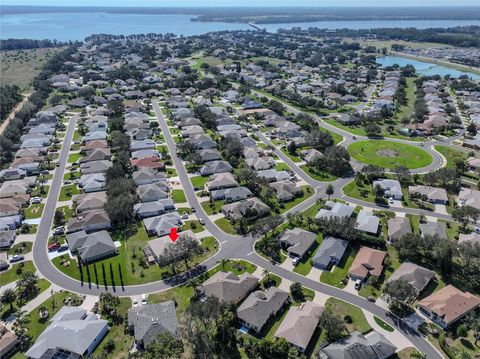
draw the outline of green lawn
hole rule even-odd
[[[229,234],[236,234],[236,232],[234,228],[230,222],[225,218],[218,218],[214,223],[221,229],[225,232]]]
[[[299,157],[291,154],[284,148],[279,149],[288,157],[294,162],[297,163],[302,161]]]
[[[13,246],[8,250],[8,254],[9,256],[17,254],[25,254],[30,252],[32,248],[33,244],[32,242],[20,242],[22,243],[18,243]]]
[[[70,180],[79,179],[81,175],[82,174],[78,171],[77,171],[69,172],[71,171],[66,171],[63,177],[63,180]]]
[[[356,255],[357,250],[349,246],[342,260],[339,265],[334,267],[330,272],[323,272],[320,277],[320,282],[328,284],[339,288],[343,288],[346,286],[341,281],[347,276],[350,267]]]
[[[199,221],[195,220],[188,220],[190,221],[185,221],[183,227],[182,225],[182,230],[184,231],[188,230],[192,230],[192,232],[196,233],[201,232],[205,229],[204,228],[200,223]]]
[[[468,154],[464,152],[451,147],[444,146],[438,145],[434,145],[434,149],[441,153],[447,160],[446,168],[455,168],[455,162],[460,160],[461,161],[466,161],[468,157]]]
[[[62,186],[60,192],[58,201],[67,201],[72,199],[73,195],[76,195],[81,193],[81,191],[78,187],[77,185],[73,184],[69,185]]]
[[[395,329],[381,319],[376,316],[374,316],[374,319],[377,324],[384,329],[390,332],[393,332],[394,330]]]
[[[311,177],[316,180],[324,182],[330,182],[335,180],[339,178],[327,172],[321,172],[316,170],[312,167],[307,164],[305,164],[300,166],[301,169]]]
[[[222,206],[225,204],[223,200],[212,201],[214,202],[207,201],[201,202],[201,205],[207,215],[211,215],[213,214],[220,213],[222,209]]]
[[[25,262],[18,263],[11,265],[8,270],[1,272],[0,279],[0,286],[2,286],[12,282],[17,281],[20,277],[22,273],[27,272],[36,272],[36,268],[34,266],[32,261],[23,261]]]
[[[208,177],[199,176],[195,176],[190,178],[192,185],[194,188],[197,187],[201,189],[204,189],[205,184],[208,180]]]
[[[407,77],[406,80],[405,92],[407,100],[407,104],[404,106],[400,106],[399,111],[395,113],[396,118],[400,120],[404,117],[406,117],[411,118],[413,112],[415,99],[416,99],[415,93],[416,87],[414,83],[415,78],[413,77]]]
[[[176,177],[178,175],[175,169],[176,168],[166,168],[166,171],[167,177]]]
[[[44,186],[39,185],[32,191],[31,196],[31,197],[35,197],[37,196],[45,198],[47,198],[50,187],[49,185],[42,185]]]
[[[298,273],[305,276],[309,273],[312,267],[312,262],[313,256],[315,253],[320,244],[322,243],[323,239],[323,234],[321,233],[317,235],[316,241],[312,246],[308,253],[305,255],[304,259],[300,261],[294,269],[294,272]]]
[[[71,163],[76,162],[80,159],[81,155],[79,152],[77,153],[73,153],[68,156],[68,161],[66,162]]]
[[[421,168],[427,166],[434,160],[430,154],[418,147],[402,143],[380,140],[366,140],[364,141],[354,142],[347,149],[350,155],[355,159],[361,162],[379,166],[390,169],[399,166],[404,166],[410,169]]]
[[[275,170],[280,171],[289,170],[291,169],[290,166],[283,162],[280,162],[279,164],[278,162],[274,168]]]
[[[175,203],[183,203],[187,202],[187,200],[184,191],[180,189],[176,189],[172,191],[171,196],[171,197]]]
[[[358,187],[356,182],[357,181],[353,180],[352,181],[343,187],[342,190],[343,192],[346,196],[374,203],[375,201],[375,197],[372,192],[372,187],[373,186],[364,184],[360,187]]]
[[[293,208],[308,198],[312,196],[314,191],[312,187],[308,185],[301,186],[303,194],[300,196],[291,201],[283,203],[283,207],[280,208],[280,213],[284,213],[289,210]]]
[[[45,204],[43,203],[39,203],[41,204],[32,204],[27,208],[25,210],[25,218],[28,219],[33,219],[40,218],[43,212],[43,211]]]
[[[353,305],[335,298],[329,298],[326,302],[325,307],[330,310],[335,314],[340,316],[344,319],[347,315],[351,317],[351,323],[345,322],[346,326],[349,333],[353,331],[357,330],[365,334],[371,331],[372,329],[368,323],[361,309]]]
[[[73,209],[69,206],[61,206],[63,207],[58,207],[59,210],[63,211],[65,217],[65,221],[67,222],[71,219],[73,218]]]
[[[90,282],[102,285],[115,286],[141,284],[152,282],[171,277],[174,274],[171,266],[164,267],[154,264],[150,266],[143,261],[143,249],[146,245],[149,238],[143,226],[139,224],[135,233],[129,236],[127,240],[124,240],[121,233],[114,233],[112,236],[114,240],[120,240],[121,246],[117,255],[91,264],[82,268],[83,280],[86,283]],[[80,271],[75,260],[67,259],[69,256],[61,256],[52,260],[53,264],[63,273],[78,280],[82,279]],[[211,237],[203,238],[201,245],[204,250],[202,254],[195,257],[190,261],[189,266],[192,267],[202,262],[209,257],[216,253],[217,249],[216,240]],[[178,263],[177,273],[184,272],[186,268],[184,263]],[[65,259],[69,260],[69,265],[65,266],[60,263]]]

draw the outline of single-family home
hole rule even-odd
[[[317,150],[312,148],[313,149],[309,149],[303,150],[300,152],[306,163],[312,163],[319,159],[320,159],[324,156],[321,152]]]
[[[320,210],[315,216],[316,219],[329,219],[337,217],[338,218],[349,218],[353,214],[354,208],[351,206],[337,202],[327,202],[324,208],[320,209]]]
[[[288,311],[275,333],[275,337],[279,338],[283,338],[301,352],[304,353],[318,325],[320,317],[323,311],[323,307],[310,301],[308,301],[297,306],[292,306]]]
[[[229,203],[249,198],[253,196],[252,192],[246,187],[231,187],[233,188],[228,188],[211,191],[211,198],[214,200],[223,200],[227,203]]]
[[[405,217],[394,217],[396,218],[388,219],[387,223],[388,229],[388,239],[390,242],[401,239],[404,235],[411,234],[412,232],[411,224],[409,219]]]
[[[81,176],[78,183],[85,193],[96,192],[105,190],[107,185],[105,173],[95,173],[93,174],[87,174]]]
[[[469,234],[462,234],[464,233],[459,234],[459,238],[458,242],[459,244],[464,243],[479,244],[480,246],[480,234],[476,232],[473,232]]]
[[[16,238],[16,231],[14,230],[0,230],[0,249],[6,249],[10,248],[13,244]]]
[[[259,290],[251,293],[237,309],[237,316],[241,324],[257,333],[259,333],[270,318],[276,314],[285,304],[289,299],[289,294],[281,290],[274,286],[270,286],[265,292]]]
[[[200,174],[203,176],[209,176],[213,174],[215,174],[227,172],[231,172],[233,168],[232,167],[227,161],[219,160],[215,161],[211,161],[206,163],[200,170]]]
[[[215,297],[221,302],[237,304],[247,296],[258,284],[258,278],[246,272],[239,276],[234,273],[219,271],[209,278],[198,287],[197,290],[198,291],[207,297],[211,296]]]
[[[317,268],[324,270],[329,270],[334,265],[338,265],[342,260],[348,247],[348,241],[336,238],[331,236],[327,236],[322,242],[317,250],[314,255],[312,261],[312,265]]]
[[[167,212],[175,210],[174,201],[170,198],[165,198],[154,201],[143,203],[139,203],[134,205],[134,212],[137,218],[144,218],[161,215]]]
[[[95,211],[90,211],[75,218],[72,218],[67,224],[67,233],[69,233],[83,230],[89,232],[100,230],[109,229],[111,228],[111,222],[108,215],[106,211],[100,210]]]
[[[112,162],[108,160],[102,160],[98,161],[93,161],[85,163],[81,163],[80,166],[80,172],[85,175],[89,174],[102,173],[106,173],[108,169],[112,166]]]
[[[313,233],[300,228],[285,229],[277,238],[283,248],[288,252],[291,257],[303,258],[315,242],[317,235]]]
[[[210,191],[221,189],[235,187],[239,185],[232,174],[228,172],[224,172],[224,173],[215,174],[210,177],[208,182],[206,182],[206,188]]]
[[[428,269],[413,263],[407,262],[403,262],[400,266],[391,276],[388,281],[402,280],[407,282],[412,285],[416,292],[418,297],[421,293],[434,277],[435,273]]]
[[[248,199],[228,204],[226,204],[222,207],[222,211],[226,217],[234,220],[238,220],[241,218],[253,219],[262,217],[266,215],[270,212],[270,207],[257,198],[253,197]]]
[[[167,198],[168,194],[169,188],[167,184],[163,182],[158,182],[154,183],[148,184],[138,186],[136,191],[140,201],[144,203],[149,202],[157,201],[158,200]]]
[[[215,149],[204,149],[206,150],[201,150],[197,152],[200,157],[202,163],[204,163],[214,161],[218,161],[222,159],[221,154]]]
[[[431,236],[436,236],[442,239],[448,239],[448,238],[446,230],[444,223],[440,222],[434,222],[428,221],[424,223],[420,223],[420,231],[423,237],[427,235]]]
[[[460,206],[468,206],[473,207],[480,210],[480,192],[479,190],[462,187],[458,195],[458,201]]]
[[[166,177],[165,173],[159,172],[156,171],[149,168],[143,168],[141,169],[133,172],[132,177],[132,178],[137,186],[161,182],[162,183],[166,183]]]
[[[20,343],[18,337],[4,325],[0,323],[0,358],[8,358],[12,356],[16,350]]]
[[[363,209],[359,211],[359,212],[356,219],[356,224],[355,228],[358,230],[375,235],[377,235],[379,227],[380,219],[369,211]]]
[[[301,187],[297,187],[295,182],[288,180],[279,181],[270,183],[269,182],[269,186],[275,190],[276,196],[275,194],[276,199],[280,202],[285,202],[290,201],[302,195],[303,191]]]
[[[385,192],[385,196],[392,199],[397,200],[402,200],[403,196],[402,189],[399,181],[398,180],[388,179],[378,179],[380,180],[373,181],[373,187],[380,186]]]
[[[162,215],[154,217],[146,218],[143,221],[145,228],[148,234],[152,235],[156,234],[158,236],[162,236],[166,235],[170,233],[172,228],[178,228],[182,225],[181,216],[176,212],[169,212],[171,213],[166,213]]]
[[[98,314],[89,314],[86,309],[78,307],[72,307],[64,306],[50,320],[51,324],[41,333],[35,342],[25,354],[27,358],[37,359],[49,357],[54,358],[64,357],[68,352],[68,357],[83,358],[89,357],[109,331],[108,321],[99,318]]]
[[[468,292],[464,292],[452,285],[447,285],[423,299],[419,302],[417,307],[420,312],[443,328],[445,328],[456,322],[468,314],[472,312],[480,306],[480,298]]]
[[[113,256],[117,254],[117,249],[108,232],[104,230],[99,231],[88,234],[83,230],[76,232],[67,234],[66,239],[72,254],[78,254],[82,262],[85,264],[91,263],[99,260]]]
[[[418,186],[409,186],[408,190],[410,195],[418,195],[418,194],[427,196],[429,202],[436,204],[446,204],[448,201],[448,196],[446,190],[442,188],[428,186],[420,185]]]
[[[167,333],[177,339],[180,339],[180,332],[179,325],[176,313],[175,304],[172,300],[160,303],[148,304],[128,309],[128,324],[129,330],[134,334],[135,342],[138,346],[146,348],[154,342],[160,333]]]
[[[383,264],[385,257],[386,253],[385,252],[362,246],[356,256],[350,268],[349,272],[349,276],[354,280],[359,279],[363,281],[367,279],[370,275],[378,277],[382,274],[383,268]]]
[[[97,210],[103,209],[105,207],[107,199],[106,198],[106,192],[104,191],[99,192],[82,194],[73,196],[72,200],[75,210],[77,214],[83,213],[88,211]]]
[[[281,181],[290,180],[290,175],[285,171],[278,171],[274,169],[270,169],[266,170],[262,170],[257,172],[259,178],[263,178],[264,179],[268,182],[276,182]]]

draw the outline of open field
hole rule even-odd
[[[0,76],[3,84],[10,84],[19,86],[22,91],[26,90],[29,88],[34,77],[40,73],[42,67],[48,59],[63,49],[64,48],[41,48],[39,49],[0,51]]]
[[[410,169],[421,168],[426,166],[433,162],[432,156],[425,151],[417,147],[411,145],[381,140],[366,140],[353,143],[348,147],[348,151],[353,158],[363,163],[375,165],[386,168],[394,168],[398,166],[404,166]]]

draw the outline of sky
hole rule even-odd
[[[290,6],[299,7],[303,6],[334,7],[344,6],[348,7],[369,6],[385,7],[388,6],[402,6],[406,7],[413,6],[480,6],[480,0],[406,0],[396,1],[374,0],[340,0],[333,1],[319,0],[244,0],[239,2],[238,0],[45,0],[41,1],[37,0],[1,0],[2,5],[20,5],[53,6],[132,6],[179,7],[183,6],[187,7],[220,6],[254,6]]]

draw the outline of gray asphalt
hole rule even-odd
[[[64,143],[59,156],[60,165],[56,170],[35,242],[33,248],[33,257],[38,270],[43,276],[53,283],[67,290],[82,294],[97,295],[104,292],[111,292],[119,296],[130,296],[161,291],[183,283],[190,277],[198,275],[200,271],[205,271],[215,266],[218,260],[223,258],[232,259],[244,259],[251,262],[293,282],[298,282],[307,287],[326,295],[334,297],[350,303],[369,311],[391,325],[396,326],[394,322],[386,315],[386,311],[377,305],[368,301],[363,298],[334,287],[323,284],[277,266],[255,253],[253,247],[255,238],[236,236],[225,233],[212,222],[202,208],[194,191],[182,161],[176,154],[175,144],[157,102],[151,102],[168,146],[179,177],[189,204],[196,209],[197,216],[205,219],[205,228],[220,242],[219,251],[199,266],[196,272],[192,271],[181,276],[167,281],[163,280],[146,284],[121,287],[101,286],[94,284],[82,283],[67,276],[56,269],[48,258],[47,249],[47,244],[56,204],[62,183],[70,146],[73,137],[77,116],[72,117],[69,123]],[[315,203],[317,199],[324,197],[324,183],[312,179],[280,151],[276,150],[276,154],[289,165],[295,173],[316,189],[316,193],[294,209],[294,211],[303,211]],[[429,358],[443,358],[421,335],[395,327],[412,342],[415,347]],[[351,180],[350,178],[335,180],[336,192],[335,196],[339,196],[338,189]],[[370,203],[357,201],[371,207],[375,206]],[[404,209],[411,214],[418,211]]]

